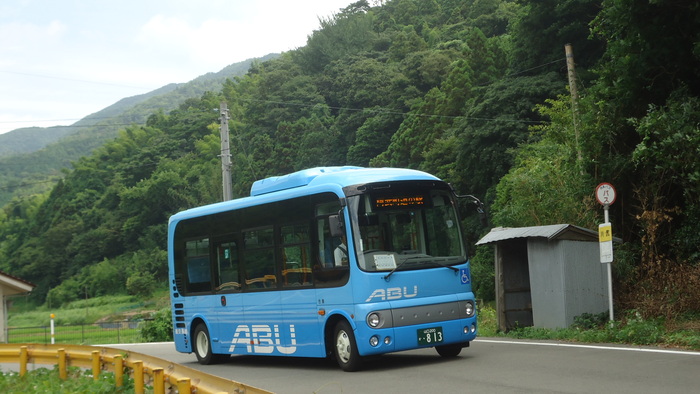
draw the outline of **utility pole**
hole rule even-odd
[[[576,79],[574,58],[572,46],[570,43],[565,45],[566,60],[572,105],[572,115],[577,155],[577,163],[582,176],[584,174],[582,152],[581,152],[578,122],[578,95],[576,85]]]
[[[229,127],[228,129],[229,112],[227,108],[227,104],[225,102],[221,102],[220,107],[220,120],[221,124],[220,128],[221,144],[222,173],[223,193],[223,201],[227,201],[232,199],[231,166],[231,159],[229,139]]]

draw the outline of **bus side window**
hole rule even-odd
[[[216,245],[218,274],[216,291],[221,291],[240,290],[241,286],[241,283],[239,275],[239,263],[237,246],[236,242],[223,242]]]
[[[205,238],[186,242],[186,256],[185,256],[187,275],[187,288],[188,292],[202,292],[211,291],[211,270],[209,254],[209,238]]]
[[[252,289],[269,288],[276,288],[277,282],[275,269],[274,246],[274,232],[272,227],[244,231],[244,249],[245,281],[246,287]]]
[[[316,287],[332,287],[341,286],[348,282],[349,275],[349,265],[335,266],[334,250],[341,244],[341,237],[333,237],[331,234],[328,216],[317,218],[316,227],[318,239],[317,250],[317,256],[318,260],[314,267],[314,278]]]
[[[304,224],[286,225],[281,227],[282,249],[282,278],[284,287],[291,287],[312,285],[312,274],[311,263],[309,257],[310,242],[309,233],[309,227],[308,222]]]
[[[328,217],[317,218],[318,242],[318,248],[319,266],[323,268],[331,268],[335,266],[334,256],[334,252],[341,242],[341,237],[332,237]]]

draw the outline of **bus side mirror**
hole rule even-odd
[[[344,222],[340,213],[336,215],[332,215],[328,217],[330,230],[332,237],[341,237],[344,233]]]
[[[478,213],[480,221],[483,227],[488,227],[488,217],[485,211],[484,204],[476,197],[472,195],[458,195],[451,184],[450,187],[455,197],[460,199],[465,198],[472,200],[476,208],[477,213]]]

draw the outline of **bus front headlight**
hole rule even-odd
[[[471,317],[474,315],[475,311],[474,303],[471,301],[466,301],[465,304],[465,312],[467,317]]]
[[[380,314],[376,312],[371,312],[367,317],[367,323],[370,327],[374,328],[378,328],[380,325],[382,320]]]

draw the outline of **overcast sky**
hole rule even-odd
[[[307,36],[319,28],[319,17],[329,17],[355,0],[88,0],[1,0],[0,5],[0,134],[20,127],[68,125],[123,98],[148,92],[167,84],[186,82],[208,72],[216,72],[228,65],[250,58],[297,48],[305,45]]]

